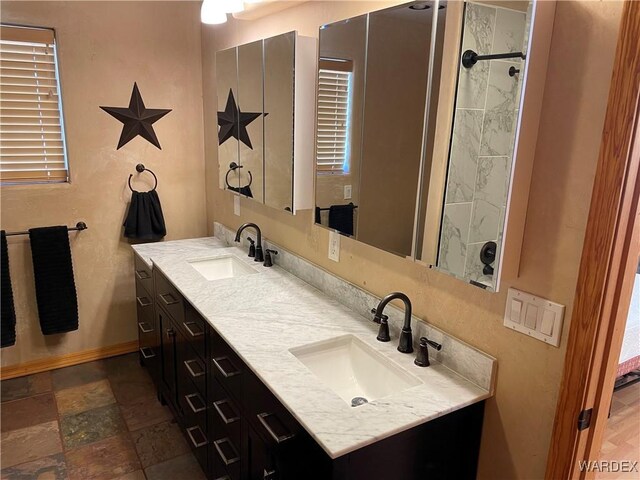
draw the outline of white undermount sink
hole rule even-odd
[[[257,273],[259,272],[233,255],[225,255],[225,256],[203,259],[190,260],[186,261],[199,273],[207,280],[217,280],[238,277]]]
[[[419,379],[399,367],[361,340],[352,335],[345,335],[328,340],[290,349],[291,353],[349,405],[356,406],[399,392],[422,383]]]

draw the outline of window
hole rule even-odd
[[[351,107],[352,61],[321,58],[319,66],[316,159],[317,171],[323,173],[335,173],[340,174],[349,172],[349,134]]]
[[[68,173],[60,92],[57,67],[54,30],[49,29],[12,26],[2,24],[0,28],[0,180],[2,184],[52,183],[68,181]]]

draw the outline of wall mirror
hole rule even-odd
[[[313,85],[307,77],[315,75],[315,39],[299,36],[294,31],[216,52],[216,75],[218,110],[218,145],[219,187],[282,211],[294,212],[298,209],[310,208],[312,188],[310,178],[313,126],[313,108],[314,100]],[[312,59],[308,65],[300,61],[301,56]],[[300,173],[306,174],[306,182]],[[306,146],[307,154],[301,153]]]
[[[526,74],[529,36],[533,24],[533,2],[488,0],[472,2],[412,2],[320,27],[316,129],[316,223],[381,249],[425,264],[485,289],[496,290],[507,206]]]

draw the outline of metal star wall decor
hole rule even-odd
[[[219,131],[219,145],[221,145],[226,141],[232,137],[242,142],[251,149],[253,149],[247,130],[247,126],[262,115],[267,117],[268,113],[254,112],[242,112],[236,103],[232,90],[230,88],[225,110],[217,112]]]
[[[108,107],[100,106],[100,108],[124,124],[117,148],[118,150],[138,135],[142,137],[151,143],[159,149],[162,149],[152,126],[157,121],[171,111],[171,109],[147,109],[145,106],[136,83],[134,84],[128,108],[120,107]]]

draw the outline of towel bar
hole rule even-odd
[[[68,231],[79,231],[86,230],[88,227],[85,222],[81,221],[77,223],[75,227],[67,227]],[[10,232],[6,233],[6,237],[7,236],[28,235],[30,233],[27,231],[21,231],[19,232]]]

